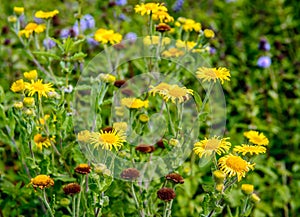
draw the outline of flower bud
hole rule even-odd
[[[223,183],[226,177],[226,175],[223,171],[219,170],[217,170],[213,172],[213,177],[216,183],[219,184]]]
[[[257,194],[253,193],[252,193],[250,198],[253,203],[257,203],[260,202],[261,199],[260,198]]]
[[[242,192],[246,195],[248,195],[252,194],[254,190],[254,186],[250,184],[242,184],[241,188]]]

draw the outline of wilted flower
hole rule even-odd
[[[79,173],[80,174],[86,174],[90,173],[91,169],[91,167],[87,164],[80,164],[75,168],[75,172]]]
[[[176,184],[181,183],[179,184],[183,184],[184,183],[184,179],[183,178],[180,174],[176,173],[171,173],[167,175],[166,175],[165,179],[166,177],[166,179],[171,181],[175,183]]]
[[[73,195],[79,193],[81,189],[80,185],[77,183],[70,183],[66,185],[63,188],[64,193],[67,195]]]
[[[161,189],[157,191],[157,194],[158,198],[164,201],[169,201],[173,200],[176,196],[175,191],[171,188],[164,187],[162,188]]]
[[[152,145],[144,144],[140,144],[134,148],[136,149],[134,150],[144,153],[153,153],[151,152],[155,151],[155,147]]]
[[[121,176],[121,178],[128,180],[133,180],[137,179],[140,175],[140,173],[137,169],[133,168],[130,168],[123,170],[120,176]]]

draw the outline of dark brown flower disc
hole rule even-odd
[[[66,185],[63,188],[64,193],[67,195],[71,195],[79,193],[81,189],[80,185],[76,183],[70,183]]]
[[[109,126],[105,127],[101,130],[104,132],[112,132],[113,131],[113,127]]]
[[[158,147],[164,149],[165,147],[162,139],[158,141],[157,140],[156,144]]]
[[[156,26],[156,31],[163,32],[170,31],[171,29],[172,28],[168,25],[164,23],[161,23]]]
[[[184,179],[183,178],[180,174],[175,173],[171,173],[169,174],[165,177],[166,179],[171,181],[177,184],[179,183],[182,184],[184,183]]]
[[[165,201],[169,201],[173,200],[176,196],[175,191],[171,188],[164,187],[157,191],[157,197],[162,200]]]
[[[152,153],[155,149],[156,148],[152,145],[145,144],[141,144],[137,146],[136,146],[135,150],[143,153]]]
[[[125,85],[126,81],[127,80],[117,80],[114,82],[114,86],[119,88],[124,85]]]
[[[140,175],[140,173],[137,169],[133,168],[130,168],[123,170],[120,176],[121,176],[121,178],[128,180],[133,180],[137,179]]]
[[[91,169],[91,167],[87,164],[80,164],[75,168],[75,172],[82,174],[86,174],[90,173]]]

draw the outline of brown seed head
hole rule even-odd
[[[67,195],[71,195],[79,193],[81,189],[80,185],[76,183],[70,183],[66,185],[63,188],[64,193]]]
[[[130,168],[123,170],[120,176],[121,176],[121,178],[128,180],[133,180],[137,179],[140,175],[139,171],[137,169],[133,168]]]
[[[126,82],[126,80],[117,80],[114,82],[114,86],[119,88],[125,84]]]
[[[179,183],[182,184],[184,183],[184,179],[183,178],[180,174],[175,173],[171,173],[169,174],[165,177],[166,179],[171,181],[177,184]]]
[[[155,147],[151,145],[145,144],[141,144],[137,146],[136,146],[135,150],[143,153],[152,153],[155,149]]]
[[[171,188],[164,187],[157,191],[157,197],[162,200],[165,201],[169,201],[173,200],[176,196],[176,195],[173,189]]]
[[[86,174],[90,173],[91,169],[91,167],[87,164],[80,164],[75,168],[75,172],[82,174]]]
[[[165,147],[162,139],[158,141],[157,140],[156,144],[158,147],[164,149]]]
[[[109,126],[102,128],[102,131],[105,132],[112,132],[113,131],[113,127]]]
[[[159,23],[156,27],[156,31],[160,32],[164,32],[172,30],[170,29],[172,28],[168,25],[164,23]]]

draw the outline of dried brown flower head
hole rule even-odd
[[[170,29],[172,28],[168,25],[164,23],[159,23],[156,27],[156,31],[160,32],[164,32],[172,30]]]
[[[171,188],[164,187],[157,191],[157,197],[162,200],[165,201],[169,201],[173,200],[176,196],[176,195],[173,189]]]
[[[63,188],[64,193],[67,195],[71,195],[79,193],[81,189],[80,185],[76,183],[70,183],[66,185]]]
[[[136,146],[135,150],[143,153],[152,153],[155,149],[155,147],[151,145],[145,144],[141,144],[137,146]]]
[[[75,172],[82,174],[86,174],[90,173],[91,169],[91,167],[87,164],[80,164],[75,168]]]
[[[114,82],[114,86],[119,88],[125,84],[126,82],[126,80],[117,80]]]
[[[109,126],[105,127],[101,130],[104,132],[112,132],[113,131],[113,127]]]
[[[137,179],[140,175],[140,173],[137,169],[133,168],[130,168],[123,170],[120,176],[121,176],[121,178],[128,180],[133,180]]]
[[[180,174],[175,173],[171,173],[169,174],[165,177],[166,179],[171,181],[177,184],[179,183],[182,184],[184,183],[184,179],[183,178]]]

